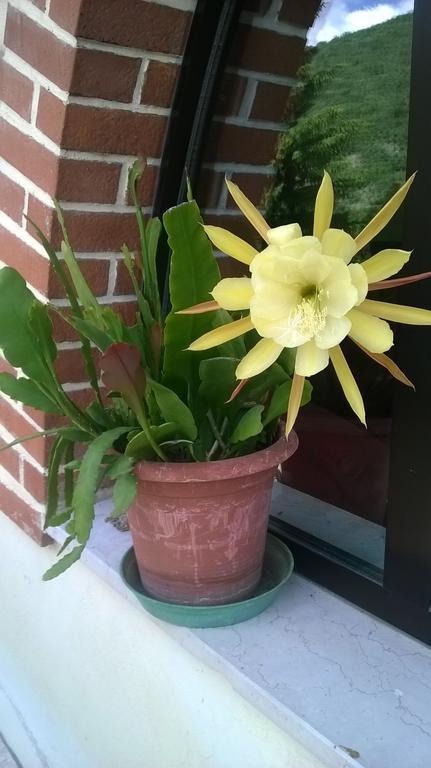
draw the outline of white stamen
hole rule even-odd
[[[303,336],[313,336],[321,331],[326,324],[327,310],[326,306],[322,306],[317,295],[312,298],[303,298],[301,301],[291,313],[289,317],[289,325],[300,332]]]

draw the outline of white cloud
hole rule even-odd
[[[414,0],[398,0],[388,3],[381,3],[364,2],[364,7],[349,11],[349,0],[332,0],[327,5],[309,33],[308,40],[309,44],[313,45],[319,42],[326,41],[347,32],[351,32],[370,27],[388,20],[398,15],[409,12],[413,9]]]

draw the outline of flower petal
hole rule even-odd
[[[332,262],[331,270],[327,278],[321,284],[322,300],[324,300],[328,314],[334,317],[341,317],[347,313],[356,303],[358,299],[358,294],[357,290],[353,284],[349,269],[343,261],[334,257],[325,257]]]
[[[415,389],[414,385],[407,377],[394,361],[385,354],[373,353],[363,347],[357,342],[355,342],[359,348],[373,360],[385,368],[394,378],[407,386]]]
[[[393,344],[393,333],[388,323],[378,317],[374,317],[359,310],[354,309],[349,312],[347,316],[351,323],[350,337],[371,352],[376,353],[382,353],[390,349]]]
[[[367,274],[368,282],[377,282],[385,279],[399,272],[402,268],[409,260],[412,252],[398,249],[384,249],[370,258],[362,262],[361,265]]]
[[[406,306],[371,300],[366,299],[361,305],[361,311],[371,315],[383,318],[390,321],[414,325],[431,325],[431,311],[426,309]]]
[[[269,226],[259,211],[243,193],[236,184],[229,180],[225,179],[228,190],[239,208],[243,214],[266,242],[269,242],[268,235]]]
[[[217,226],[209,225],[204,225],[204,229],[207,235],[215,247],[235,259],[245,264],[249,265],[258,251],[246,242],[229,231]]]
[[[340,347],[338,345],[329,351],[329,356],[346,398],[350,406],[361,422],[366,426],[365,411],[363,400],[357,384]]]
[[[250,278],[243,277],[241,278],[224,278],[216,285],[211,293],[215,300],[221,308],[232,311],[246,309],[250,308],[250,300],[253,295],[253,290]]]
[[[269,229],[267,235],[269,244],[282,247],[289,243],[292,240],[302,237],[302,231],[300,225],[296,223],[291,223],[291,224],[279,226],[275,228]]]
[[[325,230],[321,238],[322,250],[326,255],[336,257],[341,259],[348,265],[358,249],[357,248],[355,241],[350,235],[343,230],[333,228],[333,229],[330,228]]]
[[[295,372],[292,382],[289,398],[286,423],[286,438],[289,434],[293,427],[297,417],[301,403],[305,380],[304,377],[299,375]]]
[[[201,314],[210,311],[214,311],[220,309],[220,305],[215,301],[207,301],[182,310],[176,311],[175,314],[182,315],[188,315]]]
[[[333,212],[334,196],[332,182],[330,175],[325,170],[321,184],[317,193],[315,204],[314,217],[313,235],[318,238],[322,238],[323,234],[330,226]]]
[[[202,351],[220,345],[237,337],[253,329],[253,325],[249,316],[227,324],[218,327],[204,334],[189,345],[188,350],[193,351]]]
[[[366,273],[361,264],[356,263],[354,264],[350,264],[348,267],[351,278],[352,283],[355,287],[358,293],[358,298],[355,305],[361,304],[365,299],[368,292],[368,282]]]
[[[314,341],[311,340],[297,348],[295,363],[295,372],[300,376],[312,376],[326,368],[328,364],[329,360],[328,350],[317,347]]]
[[[349,333],[351,326],[350,320],[346,317],[335,318],[330,316],[327,316],[325,326],[314,338],[315,344],[321,349],[328,349],[340,343]]]
[[[403,202],[412,183],[415,177],[414,173],[402,186],[376,215],[369,223],[359,234],[355,239],[357,251],[361,250],[367,244],[382,230],[394,215]]]
[[[236,368],[236,377],[239,379],[246,379],[259,374],[265,370],[277,360],[283,348],[282,346],[276,343],[271,339],[261,339],[244,357]]]

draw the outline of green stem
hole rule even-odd
[[[167,461],[167,457],[161,448],[154,439],[148,424],[148,421],[145,413],[145,409],[140,402],[134,404],[134,410],[137,417],[139,423],[146,437],[152,448],[162,461]]]

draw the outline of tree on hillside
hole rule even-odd
[[[358,126],[358,121],[350,119],[342,106],[327,106],[313,111],[312,106],[323,87],[335,74],[330,70],[313,72],[309,64],[305,64],[298,73],[298,82],[291,101],[286,132],[280,137],[275,160],[275,178],[274,185],[266,200],[266,213],[271,226],[277,226],[287,222],[298,221],[306,233],[311,231],[315,196],[322,177],[323,170],[327,170],[335,180],[337,192],[348,198],[350,188],[356,187],[362,182],[360,168],[356,167],[354,159],[347,154],[349,143]],[[343,227],[347,226],[343,215]]]

